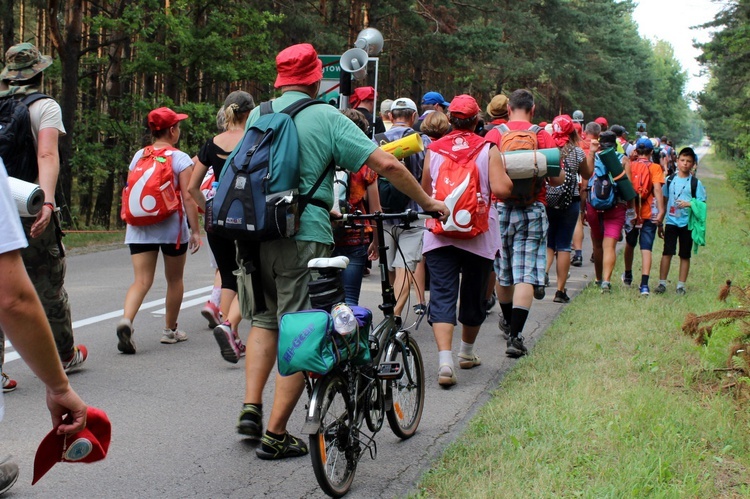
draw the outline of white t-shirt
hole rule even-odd
[[[7,172],[1,158],[0,159],[0,254],[23,248],[28,245],[20,220],[18,211],[10,189]]]
[[[125,244],[173,244],[177,242],[177,234],[180,233],[180,244],[187,243],[190,237],[187,222],[187,218],[183,213],[181,226],[180,224],[180,212],[176,212],[161,222],[152,225],[140,226],[127,225]],[[175,189],[179,192],[179,174],[193,164],[191,157],[182,151],[173,151],[172,165]],[[132,171],[144,152],[141,148],[134,156],[128,169]]]
[[[29,108],[29,112],[32,132],[34,139],[35,146],[38,146],[38,131],[47,128],[55,128],[59,130],[61,136],[66,134],[62,119],[61,109],[58,103],[54,99],[50,98],[48,99],[42,99],[33,103]]]

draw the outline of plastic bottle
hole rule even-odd
[[[331,315],[333,317],[334,327],[335,331],[342,335],[348,335],[357,330],[357,321],[351,308],[344,303],[339,303],[332,308]]]
[[[484,199],[481,193],[477,191],[477,211],[478,215],[485,215],[487,212],[487,204]]]

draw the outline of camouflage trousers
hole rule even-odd
[[[73,333],[70,307],[67,293],[63,287],[66,268],[65,258],[60,249],[55,223],[52,219],[43,234],[35,239],[30,237],[30,230],[36,218],[22,218],[23,225],[25,234],[29,243],[28,247],[20,250],[25,267],[41,301],[52,330],[60,358],[66,360],[70,358],[74,352],[74,337]],[[5,335],[0,328],[0,369],[4,361],[4,351]],[[52,217],[57,217],[59,213],[55,212]]]

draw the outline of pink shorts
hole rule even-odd
[[[596,239],[611,238],[616,240],[620,239],[625,222],[626,204],[622,203],[618,203],[614,208],[601,212],[597,211],[588,204],[586,207],[586,219],[590,228],[590,232],[592,239]]]

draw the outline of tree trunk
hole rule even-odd
[[[0,7],[0,13],[2,16],[3,22],[2,33],[4,50],[3,51],[3,55],[15,42],[15,35],[14,31],[15,29],[14,0],[2,0],[2,3]]]

